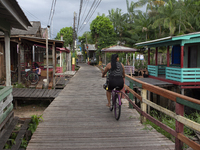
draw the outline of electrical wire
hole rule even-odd
[[[51,26],[53,19],[53,18],[55,11],[56,1],[58,0],[55,0],[54,3],[53,12],[51,18],[50,26]]]
[[[52,5],[51,6],[50,13],[49,17],[48,24],[50,23],[50,18],[51,20],[52,13],[54,2],[56,0],[52,0]]]
[[[83,24],[79,27],[82,28],[83,25],[91,11],[94,6],[94,5],[96,1],[97,0],[94,0],[91,6],[89,11],[88,11],[87,15],[82,23]]]
[[[84,16],[88,6],[90,0],[86,0],[88,1],[85,3],[85,7],[86,5],[84,12],[82,16]],[[83,20],[81,16],[81,21],[80,22],[84,21]],[[84,8],[84,7],[83,6],[83,8]]]
[[[96,7],[94,7],[93,11],[90,16],[87,20],[86,24],[83,24],[82,28],[79,29],[79,32],[81,32],[87,23],[88,21],[89,23],[89,21],[98,7],[100,4],[102,0],[100,0],[98,4],[98,2],[96,3]]]
[[[80,0],[80,4],[79,15],[78,19],[77,32],[78,32],[79,23],[81,14],[82,8],[83,0]]]

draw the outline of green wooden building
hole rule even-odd
[[[145,42],[135,44],[138,46],[141,46],[148,47],[148,67],[149,77],[154,78],[165,81],[181,86],[181,89],[194,88],[200,88],[200,32],[194,32],[196,33],[192,33],[179,36],[172,36]],[[163,47],[166,46],[167,48],[167,64],[163,65],[164,64],[158,64],[158,51],[159,47]],[[150,64],[150,53],[151,49],[155,49],[155,64]],[[171,48],[171,52],[170,54],[170,50]]]

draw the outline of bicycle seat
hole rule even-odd
[[[116,89],[118,91],[120,91],[120,87],[116,86],[118,87],[113,88]]]

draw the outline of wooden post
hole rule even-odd
[[[126,65],[128,65],[127,60],[127,52],[126,55]]]
[[[147,96],[148,94],[148,100],[151,101],[151,92],[150,91],[146,91],[148,92]],[[149,104],[148,106],[148,113],[149,115],[151,110]]]
[[[167,46],[167,67],[171,66],[170,65],[170,61],[169,50],[169,46]]]
[[[156,67],[158,63],[158,47],[156,47],[156,51],[155,62]]]
[[[62,67],[62,52],[60,50],[60,67]]]
[[[143,98],[147,99],[147,90],[145,89],[141,89],[141,93],[142,97]],[[146,104],[142,102],[141,103],[141,110],[146,113],[147,111],[147,104]],[[142,123],[146,122],[146,117],[142,116],[141,117],[141,123],[144,124]]]
[[[175,108],[177,116],[178,115],[179,115],[183,116],[184,114],[184,105],[176,103],[176,107]],[[181,123],[176,120],[176,133],[183,133],[184,129],[184,124]],[[182,150],[183,148],[183,142],[177,138],[175,138],[175,150]],[[184,95],[184,89],[181,90],[182,95]]]
[[[20,53],[21,49],[20,51],[21,44],[21,40],[19,37],[19,42],[17,46],[18,48],[18,83],[21,83],[21,51]]]
[[[55,42],[53,42],[52,51],[53,65],[53,87],[55,90],[55,71],[56,67],[55,58]]]
[[[148,65],[150,65],[150,48],[148,48]]]
[[[33,62],[35,62],[35,46],[33,44],[32,48],[33,58]]]
[[[130,91],[129,96],[129,97],[133,102],[133,95]],[[130,86],[129,86],[133,91],[133,84],[134,83],[130,82]],[[129,108],[133,108],[132,104],[129,102]]]
[[[106,51],[105,53],[105,66],[106,64]]]
[[[48,53],[48,28],[50,27],[47,27],[46,30],[46,61],[47,75],[47,88],[49,84],[49,67],[48,62],[49,58]]]
[[[180,61],[181,68],[183,68],[184,56],[184,46],[181,46],[181,63]]]
[[[5,38],[4,36],[5,42],[5,55],[6,61],[5,59],[6,65],[6,86],[11,86],[11,71],[10,56],[10,37],[9,32],[5,31],[7,32],[4,32]]]

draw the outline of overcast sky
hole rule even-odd
[[[76,12],[78,17],[78,15],[80,6],[80,0],[57,0],[56,3],[55,13],[53,17],[53,23],[51,27],[53,27],[53,32],[52,36],[55,37],[60,30],[61,28],[73,26],[73,16],[74,12]],[[30,21],[40,21],[42,25],[42,27],[46,27],[48,23],[52,1],[53,0],[17,0],[20,6],[29,20]],[[100,4],[89,21],[87,23],[83,29],[77,36],[81,36],[85,31],[90,31],[89,26],[93,19],[95,19],[98,13],[103,14],[101,13],[105,13],[107,16],[108,14],[108,10],[119,8],[122,9],[122,12],[125,13],[127,12],[126,0],[102,0]],[[80,19],[80,27],[86,16],[94,0],[83,0],[82,15]],[[133,1],[135,2],[138,0],[132,0]],[[128,1],[131,2],[131,0],[130,0]]]

